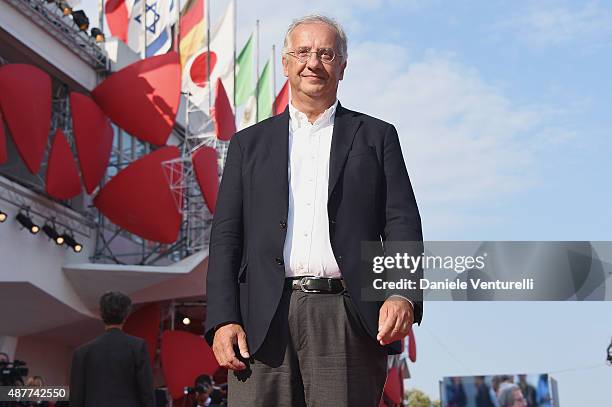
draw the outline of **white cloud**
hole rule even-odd
[[[504,96],[502,91],[487,84],[476,71],[455,61],[452,56],[430,52],[421,59],[411,59],[406,49],[400,46],[370,42],[354,46],[351,50],[345,80],[341,85],[341,98],[345,105],[381,118],[395,124],[400,135],[404,154],[430,238],[440,232],[448,233],[449,227],[460,231],[476,219],[463,213],[470,208],[485,207],[531,187],[538,182],[536,169],[537,153],[555,138],[558,132],[550,123],[552,116],[559,114],[551,109],[537,106],[517,106]]]
[[[321,0],[288,4],[280,8],[276,0],[267,0],[254,3],[241,2],[239,40],[246,39],[251,29],[245,20],[261,15],[261,44],[276,43],[279,50],[286,28],[293,18],[312,13],[320,13],[339,18],[349,34],[349,61],[345,79],[340,86],[340,97],[344,105],[384,119],[396,125],[400,135],[403,151],[424,220],[426,236],[430,238],[463,230],[476,222],[498,224],[504,220],[491,215],[485,217],[474,212],[476,207],[485,207],[532,187],[538,180],[536,168],[537,153],[551,142],[567,135],[549,124],[562,113],[543,106],[518,106],[506,97],[501,90],[486,83],[475,69],[460,63],[452,56],[432,51],[417,58],[409,54],[409,46],[377,42],[353,43],[350,35],[361,31],[365,23],[357,14],[384,9],[387,14],[394,7],[400,7],[395,1],[361,0],[329,2]],[[422,6],[421,2],[411,1],[409,9],[415,10]],[[404,2],[401,6],[404,10],[409,6]]]
[[[517,15],[498,24],[498,28],[505,32],[515,32],[519,38],[528,44],[535,47],[564,45],[586,41],[597,41],[604,36],[612,32],[612,11],[600,6],[598,2],[579,2],[577,6],[572,8],[566,5],[555,3],[538,3],[533,4],[530,8],[520,11]]]

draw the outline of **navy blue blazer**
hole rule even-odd
[[[245,330],[250,353],[254,354],[263,342],[282,295],[285,275],[283,254],[289,199],[288,164],[289,113],[287,108],[284,112],[236,133],[230,142],[212,225],[206,291],[207,297],[206,340],[212,345],[215,326],[229,322],[239,322]],[[334,123],[330,156],[328,188],[328,211],[331,245],[359,319],[372,337],[376,338],[379,312],[382,301],[361,301],[360,296],[361,241],[422,241],[421,220],[395,128],[391,124],[364,114],[345,109],[338,103]],[[415,300],[415,321],[420,323],[422,316],[422,302]],[[390,354],[400,352],[400,341],[387,345]]]

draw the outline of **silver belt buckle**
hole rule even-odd
[[[319,293],[323,291],[316,289],[307,289],[305,286],[305,282],[309,279],[322,279],[322,277],[308,276],[304,276],[306,277],[303,277],[299,280],[300,284],[300,288],[303,292],[308,293]]]

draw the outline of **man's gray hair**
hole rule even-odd
[[[341,25],[334,19],[323,15],[314,14],[306,16],[294,20],[287,30],[284,41],[283,56],[289,51],[289,38],[294,29],[300,25],[314,23],[324,23],[331,27],[336,33],[337,51],[341,57],[341,61],[343,62],[347,60],[347,45],[348,39]]]
[[[515,390],[520,390],[519,386],[513,383],[503,383],[499,390],[498,401],[500,407],[511,407],[514,403],[514,396],[513,394]]]

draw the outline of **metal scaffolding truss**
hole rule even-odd
[[[178,207],[183,219],[181,231],[181,237],[185,240],[184,255],[187,256],[204,249],[209,245],[210,229],[212,222],[212,214],[210,213],[201,193],[195,177],[194,169],[191,162],[191,158],[183,156],[175,160],[167,161],[163,163],[166,168],[168,177],[168,182],[172,191],[175,195]]]
[[[191,159],[193,153],[203,146],[213,147],[217,152],[218,162],[218,176],[220,177],[227,152],[228,142],[218,140],[214,131],[214,124],[208,115],[201,109],[187,101],[186,118],[186,127],[180,145],[181,157],[163,163],[168,184],[175,197],[177,208],[182,217],[181,229],[177,241],[170,245],[147,241],[110,223],[100,213],[98,221],[98,235],[96,253],[93,261],[151,265],[170,264],[208,247],[212,222],[212,216],[205,202],[197,180]],[[133,161],[151,152],[151,146],[130,136],[121,130],[117,129],[107,175],[107,180]],[[125,242],[131,242],[131,250],[120,250],[117,248],[125,249]],[[115,244],[119,239],[124,244]]]
[[[57,129],[61,129],[74,151],[74,141],[72,119],[70,112],[69,91],[66,85],[61,84],[57,86],[52,99],[52,113],[50,131],[50,136],[53,136]],[[51,137],[48,137],[49,143],[51,142]]]
[[[94,221],[86,217],[79,216],[79,213],[59,204],[53,200],[45,197],[11,180],[2,178],[0,181],[0,202],[4,202],[10,204],[31,216],[35,223],[40,223],[40,226],[47,223],[53,224],[58,231],[67,231],[80,240],[79,236],[89,239],[91,231],[94,226]]]
[[[69,90],[64,84],[57,82],[54,78],[53,83],[53,91],[51,103],[51,120],[47,140],[46,151],[50,152],[56,131],[59,129],[63,132],[73,152],[75,151],[74,144],[74,140],[69,103]],[[7,166],[2,175],[50,199],[56,200],[46,194],[44,175],[48,166],[49,154],[44,154],[39,171],[35,175],[24,169],[22,163]],[[83,197],[77,197],[72,199],[61,201],[63,205],[69,207],[73,210],[78,212],[89,219],[93,219],[93,215],[90,209],[86,208],[83,203]]]
[[[163,244],[146,240],[113,224],[92,206],[89,196],[83,195],[63,203],[83,215],[96,235],[96,246],[91,261],[101,263],[160,265],[170,264],[208,247],[212,222],[212,216],[205,202],[195,175],[191,159],[193,153],[203,146],[211,147],[216,150],[218,160],[217,175],[220,179],[225,161],[229,142],[219,140],[216,136],[213,122],[205,110],[191,104],[186,96],[187,105],[185,130],[177,125],[174,130],[175,137],[179,142],[182,157],[165,163],[168,185],[176,197],[177,208],[183,217],[178,240],[172,244]],[[115,133],[106,175],[101,185],[105,184],[120,171],[136,160],[151,152],[153,148],[150,144],[143,142],[114,126]],[[49,150],[57,129],[62,129],[74,153],[75,150],[72,119],[70,109],[69,89],[63,84],[54,81],[54,92],[52,102],[52,116],[47,151]],[[44,179],[39,175],[33,175],[30,179],[17,181],[40,195],[46,195],[44,188]],[[12,201],[17,201],[20,206],[29,207],[32,213],[38,216],[47,218],[53,215],[47,211],[39,210],[34,204],[13,197]],[[85,236],[89,234],[79,223],[64,219],[57,219],[58,223]],[[40,174],[44,173],[48,157],[45,157]]]
[[[171,190],[179,197],[178,202],[182,204],[179,209],[183,217],[183,227],[181,233],[185,241],[185,255],[189,255],[208,247],[213,216],[203,198],[191,160],[192,155],[200,148],[204,146],[212,147],[217,151],[218,163],[218,171],[217,176],[221,177],[223,165],[227,154],[228,142],[218,140],[214,131],[214,125],[210,117],[200,108],[192,104],[186,96],[186,129],[185,136],[182,146],[182,155],[179,159],[169,161],[164,163],[167,169],[166,173],[171,175],[168,180]],[[182,169],[182,174],[175,174],[178,169]]]
[[[65,16],[54,3],[49,3],[45,0],[5,0],[23,13],[27,15],[37,24],[98,71],[108,71],[108,60],[106,54],[86,32],[80,31],[71,18]]]
[[[107,220],[102,213],[98,212],[96,224],[96,248],[92,261],[98,263],[136,264],[147,265],[163,265],[177,261],[184,257],[184,240],[181,236],[174,244],[165,244],[149,241],[127,231]],[[115,132],[110,158],[105,178],[104,184],[133,162],[151,152],[152,148],[150,144],[143,142],[128,134],[120,128],[113,125]]]

